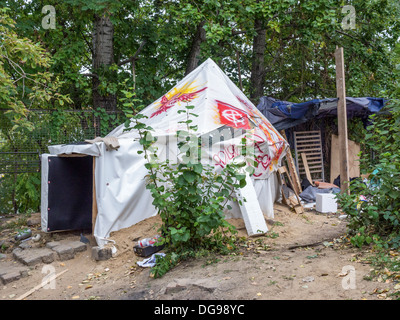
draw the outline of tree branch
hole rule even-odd
[[[119,66],[121,66],[130,62],[132,62],[138,59],[138,55],[139,55],[142,49],[146,43],[146,40],[143,40],[140,45],[136,52],[135,51],[134,55],[122,61],[117,64]]]
[[[370,46],[375,49],[377,48],[374,45],[367,41],[363,41],[363,40],[352,35],[344,32],[340,30],[334,30],[338,33],[346,36],[352,39],[360,42],[365,46]]]
[[[93,73],[84,73],[80,75],[90,77],[97,78],[98,80],[99,76],[97,74]]]

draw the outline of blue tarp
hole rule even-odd
[[[274,126],[278,130],[284,130],[308,121],[312,119],[318,119],[331,116],[336,118],[337,114],[337,106],[338,98],[319,99],[315,99],[301,103],[294,103],[286,101],[282,101],[269,97],[262,97],[257,107],[263,114]],[[346,97],[347,118],[358,117],[366,121],[370,115],[379,112],[388,100],[381,98],[366,97],[358,98]]]

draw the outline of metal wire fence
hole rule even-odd
[[[40,158],[41,154],[49,152],[48,145],[78,143],[88,139],[93,139],[98,136],[104,137],[113,129],[124,121],[122,112],[107,112],[103,110],[30,110],[26,119],[31,125],[15,130],[13,119],[14,115],[8,110],[0,109],[0,214],[20,213],[40,209],[40,171],[41,165]]]
[[[12,124],[6,110],[1,110],[0,121],[0,174],[13,173],[17,173],[38,172],[40,168],[40,154],[48,152],[48,145],[75,143],[83,141],[87,139],[93,139],[98,136],[104,136],[116,126],[123,122],[121,112],[112,112],[88,110],[30,110],[27,120],[34,124],[32,131],[26,130],[23,132],[11,132]]]

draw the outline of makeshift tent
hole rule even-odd
[[[277,130],[284,130],[298,125],[313,119],[318,119],[331,116],[333,117],[337,117],[337,98],[319,99],[315,99],[300,103],[294,103],[286,101],[282,101],[269,97],[262,97],[257,107],[262,113],[271,123]],[[386,103],[386,99],[380,98],[366,97],[358,98],[346,97],[347,118],[359,117],[366,123],[369,116],[380,111]]]
[[[191,112],[199,116],[192,118],[193,124],[198,126],[197,135],[202,138],[203,147],[201,157],[203,163],[211,164],[216,170],[220,170],[239,153],[238,148],[244,136],[250,134],[249,141],[253,144],[258,166],[251,178],[262,212],[268,217],[273,218],[273,202],[280,197],[280,183],[275,173],[288,147],[287,143],[273,126],[212,60],[208,59],[201,65],[182,80],[170,91],[140,112],[148,118],[141,121],[154,128],[153,136],[157,137],[158,158],[167,159],[177,158],[177,143],[176,132],[184,125],[180,122],[186,120],[186,115],[179,112],[187,105],[195,106]],[[143,149],[138,141],[138,132],[134,130],[125,131],[125,125],[120,125],[102,139],[88,143],[49,146],[50,155],[43,156],[42,189],[42,229],[47,232],[54,208],[50,207],[48,198],[52,182],[48,183],[48,160],[68,155],[88,155],[94,157],[93,184],[95,195],[93,200],[94,220],[94,235],[100,247],[107,243],[110,233],[135,224],[156,214],[156,210],[152,205],[151,193],[145,188],[146,162],[143,155],[136,152]],[[241,217],[240,207],[236,204],[230,211],[226,213],[227,217]],[[58,216],[66,213],[59,209]],[[119,146],[115,149],[115,138]],[[86,190],[91,189],[89,181]],[[111,145],[107,139],[113,140]]]

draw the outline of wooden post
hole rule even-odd
[[[345,81],[344,62],[343,48],[339,48],[337,47],[335,52],[336,68],[336,80],[338,103],[337,109],[338,127],[338,131],[339,149],[336,151],[339,152],[340,170],[340,181],[341,193],[345,192],[349,194],[349,190],[348,185],[349,179],[348,148],[347,118],[346,97]]]

